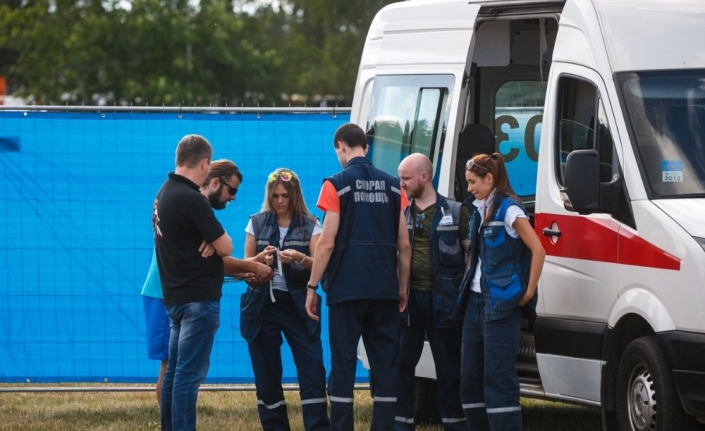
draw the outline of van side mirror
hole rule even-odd
[[[560,190],[564,198],[564,207],[570,211],[575,211],[581,214],[589,214],[595,212],[599,212],[600,192],[600,182],[599,173],[600,165],[598,152],[594,150],[577,150],[571,152],[568,156],[566,161],[564,183],[564,188]]]
[[[619,202],[624,199],[622,177],[620,173],[612,173],[611,179],[605,183],[601,181],[601,169],[609,169],[608,174],[612,172],[612,166],[600,162],[598,152],[594,150],[575,150],[568,155],[565,166],[564,187],[561,191],[565,209],[583,214],[599,213],[618,214],[620,206]]]

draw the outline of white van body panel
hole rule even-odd
[[[541,381],[543,385],[545,396],[566,401],[579,401],[584,404],[599,406],[600,400],[600,388],[601,368],[604,361],[582,359],[548,354],[540,354],[536,355],[541,377]]]
[[[594,1],[599,15],[613,72],[645,70],[654,70],[696,68],[705,67],[705,46],[702,42],[705,37],[703,1],[697,0],[682,0],[668,2],[668,9],[663,8],[663,0],[624,0],[606,1]],[[644,31],[644,29],[658,29],[658,31]]]
[[[368,51],[363,54],[361,67],[380,66],[409,65],[410,59],[416,64],[430,64],[434,65],[453,64],[465,65],[474,27],[474,21],[481,6],[459,1],[453,2],[440,2],[398,3],[383,9],[375,20],[374,26],[377,49]]]
[[[705,238],[705,223],[703,218],[705,214],[705,202],[701,199],[675,199],[667,200],[656,200],[652,202],[665,213],[671,217],[691,235],[697,237]]]
[[[432,354],[429,343],[424,343],[424,345],[421,356],[415,370],[415,376],[418,377],[436,380],[436,373]],[[370,369],[369,361],[367,356],[365,347],[361,338],[358,344],[357,354],[358,360],[360,360],[364,368]]]
[[[581,65],[599,71],[609,71],[609,64],[602,39],[600,28],[594,8],[590,2],[577,2],[573,1],[566,3],[560,18],[559,27],[553,54],[553,62],[561,62]]]
[[[652,328],[657,332],[667,331],[677,329],[665,305],[653,292],[641,287],[633,287],[629,286],[625,291],[621,293],[609,317],[609,324],[613,328],[621,318],[628,314],[633,313],[644,317]]]
[[[631,202],[638,231],[629,228],[628,234],[638,236],[646,243],[661,251],[661,258],[669,260],[678,266],[677,270],[654,267],[639,267],[624,265],[624,269],[620,274],[620,299],[631,290],[643,290],[653,297],[648,299],[640,297],[646,294],[636,295],[631,305],[639,308],[637,313],[651,322],[655,331],[660,332],[675,329],[685,331],[702,332],[705,327],[705,289],[694,280],[705,280],[705,252],[691,236],[684,225],[687,217],[691,217],[694,223],[705,203],[701,200],[648,200]],[[611,312],[610,325],[617,321],[611,317],[625,314],[616,306]],[[659,309],[659,304],[663,305],[664,309]]]

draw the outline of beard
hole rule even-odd
[[[219,197],[222,195],[222,191],[223,185],[222,187],[222,183],[217,190],[213,192],[208,195],[208,200],[211,206],[215,210],[221,210],[226,207],[226,203],[221,201]]]
[[[418,186],[412,189],[407,187],[405,191],[408,199],[414,199],[418,198],[423,195],[424,188],[423,186],[419,184]]]

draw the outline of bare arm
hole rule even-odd
[[[272,254],[276,252],[276,248],[272,246],[267,246],[263,251],[258,254],[257,251],[257,247],[254,235],[247,233],[246,236],[245,248],[245,252],[244,256],[246,260],[257,262],[269,266],[272,264],[273,260]]]
[[[513,227],[517,232],[522,240],[532,253],[530,273],[527,290],[519,305],[522,306],[529,302],[536,292],[538,281],[542,271],[545,257],[545,251],[537,235],[526,218],[517,218],[513,224]]]
[[[223,258],[225,269],[225,275],[235,277],[240,276],[243,274],[250,273],[254,274],[255,282],[258,284],[262,284],[270,280],[273,276],[273,271],[269,266],[256,262],[253,260],[243,260],[234,258],[229,256]]]
[[[325,217],[323,227],[315,248],[315,258],[312,265],[311,276],[308,284],[313,286],[318,284],[329,262],[333,250],[340,221],[340,214],[328,210]],[[307,293],[306,308],[308,316],[312,319],[318,321],[319,319],[316,314],[318,307],[318,298],[314,290],[310,289]]]
[[[210,243],[213,247],[218,255],[222,257],[230,256],[233,251],[233,247],[231,239],[226,232],[214,241]]]
[[[225,260],[226,271],[226,275],[230,275],[245,272],[253,274],[252,277],[246,277],[248,282],[254,282],[258,284],[262,284],[270,280],[273,276],[273,271],[269,266],[272,260],[271,254],[277,250],[273,247],[268,247],[257,255],[257,247],[254,235],[246,232],[246,237],[244,255],[245,259],[241,260],[233,258]],[[246,269],[244,271],[237,269]],[[268,256],[269,262],[266,261]]]
[[[411,249],[405,216],[402,211],[400,214],[399,228],[397,242],[398,251],[397,264],[399,287],[399,295],[400,299],[399,310],[401,313],[406,308],[409,283],[410,269]]]

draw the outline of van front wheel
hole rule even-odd
[[[625,350],[618,368],[616,394],[617,414],[621,431],[679,431],[684,429],[684,413],[674,386],[670,370],[664,353],[654,336],[639,338],[630,343]]]

